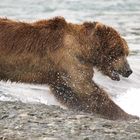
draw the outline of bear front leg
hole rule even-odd
[[[50,84],[53,94],[55,94],[56,98],[63,104],[70,108],[73,108],[82,111],[90,113],[95,113],[100,115],[105,118],[113,120],[122,119],[122,120],[126,120],[134,118],[134,119],[138,117],[130,115],[121,109],[118,105],[114,103],[104,90],[99,87],[92,81],[91,70],[93,74],[93,72],[91,68],[89,70],[88,67],[81,67],[84,68],[80,70],[78,67],[75,67],[75,69],[71,69],[68,74],[68,70],[66,73],[61,73],[57,74],[59,75],[54,82]]]
[[[53,86],[53,84],[49,87],[51,87],[51,90],[55,96],[61,103],[62,104],[67,107],[70,108],[74,109],[83,110],[81,109],[80,108],[82,104],[79,97],[78,98],[77,94],[75,94],[71,88],[72,87],[70,87],[65,84],[61,83],[57,84],[59,83],[55,84]]]
[[[136,116],[131,115],[127,113],[118,106],[107,94],[104,90],[99,87],[94,83],[93,82],[93,86],[95,90],[94,91],[93,90],[91,94],[86,97],[85,102],[86,102],[90,103],[88,104],[88,108],[89,112],[94,112],[102,116],[107,119],[115,120],[119,119],[121,120],[138,119],[138,117]]]
[[[60,102],[64,105],[65,105],[69,108],[75,109],[81,111],[89,113],[95,113],[107,119],[116,120],[118,119],[123,120],[135,119],[138,118],[138,117],[130,115],[125,112],[109,98],[105,92],[100,90],[96,85],[96,90],[90,94],[86,94],[83,96],[80,94],[74,91],[74,89],[63,83],[63,84],[58,83],[54,85],[51,85],[51,88],[53,93]],[[84,94],[84,91],[83,92]]]

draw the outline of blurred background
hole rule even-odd
[[[128,59],[131,66],[133,70],[133,74],[127,79],[121,77],[121,81],[117,82],[113,81],[97,72],[95,74],[94,80],[100,85],[105,88],[115,101],[123,108],[128,112],[134,114],[138,114],[140,117],[140,112],[138,107],[140,106],[139,100],[140,98],[140,0],[79,0],[4,0],[0,2],[0,17],[5,17],[22,21],[32,22],[41,19],[46,19],[51,18],[57,16],[63,16],[67,21],[77,23],[81,23],[85,21],[98,21],[111,26],[118,30],[123,37],[125,38],[128,43],[130,50],[130,55]],[[50,92],[48,87],[40,85],[29,85],[21,84],[6,82],[0,82],[0,100],[13,100],[11,101],[19,100],[25,102],[35,102],[49,104],[59,104],[55,99],[49,100],[53,97],[48,96]]]

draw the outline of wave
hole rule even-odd
[[[27,84],[17,83],[5,82],[1,81],[0,84],[0,100],[3,101],[20,101],[26,103],[36,103],[50,105],[57,105],[63,108],[67,108],[63,106],[55,99],[48,86],[44,85],[37,85]],[[140,95],[140,88],[132,88],[122,93],[112,97],[115,102],[122,108],[127,112],[131,114],[140,116],[140,108],[139,110],[140,102],[139,103]]]
[[[123,94],[117,96],[117,98],[114,98],[114,101],[123,109],[127,112],[134,115],[140,116],[140,107],[139,109],[140,105],[140,100],[139,102],[140,98],[140,88],[132,88],[128,90],[126,91],[128,92],[122,93]]]
[[[13,82],[13,83],[9,81],[7,82],[0,81],[0,100],[3,101],[20,101],[26,103],[37,103],[49,105],[56,105],[64,107],[55,99],[55,98],[51,93],[51,92],[48,86],[44,85],[40,85],[26,84]]]

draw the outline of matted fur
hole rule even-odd
[[[115,120],[116,119],[128,119],[133,117],[125,112],[111,100],[107,93],[92,81],[93,73],[93,66],[98,68],[102,72],[110,77],[114,67],[113,68],[114,63],[110,63],[116,59],[128,55],[128,48],[126,43],[117,32],[113,28],[109,27],[97,22],[87,22],[80,25],[79,24],[67,23],[64,18],[58,17],[48,20],[43,20],[32,23],[19,22],[7,19],[0,19],[0,80],[8,80],[22,82],[33,83],[48,84],[50,87],[53,93],[58,99],[60,102],[69,107],[91,113],[96,113],[106,118]],[[122,65],[124,63],[119,63]]]

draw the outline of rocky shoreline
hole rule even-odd
[[[56,106],[49,106],[42,104],[26,104],[19,102],[0,102],[0,140],[136,140],[140,140],[140,120],[122,121],[112,121],[100,118],[96,116],[90,115],[92,114],[87,114],[70,110],[65,110],[60,108]]]

